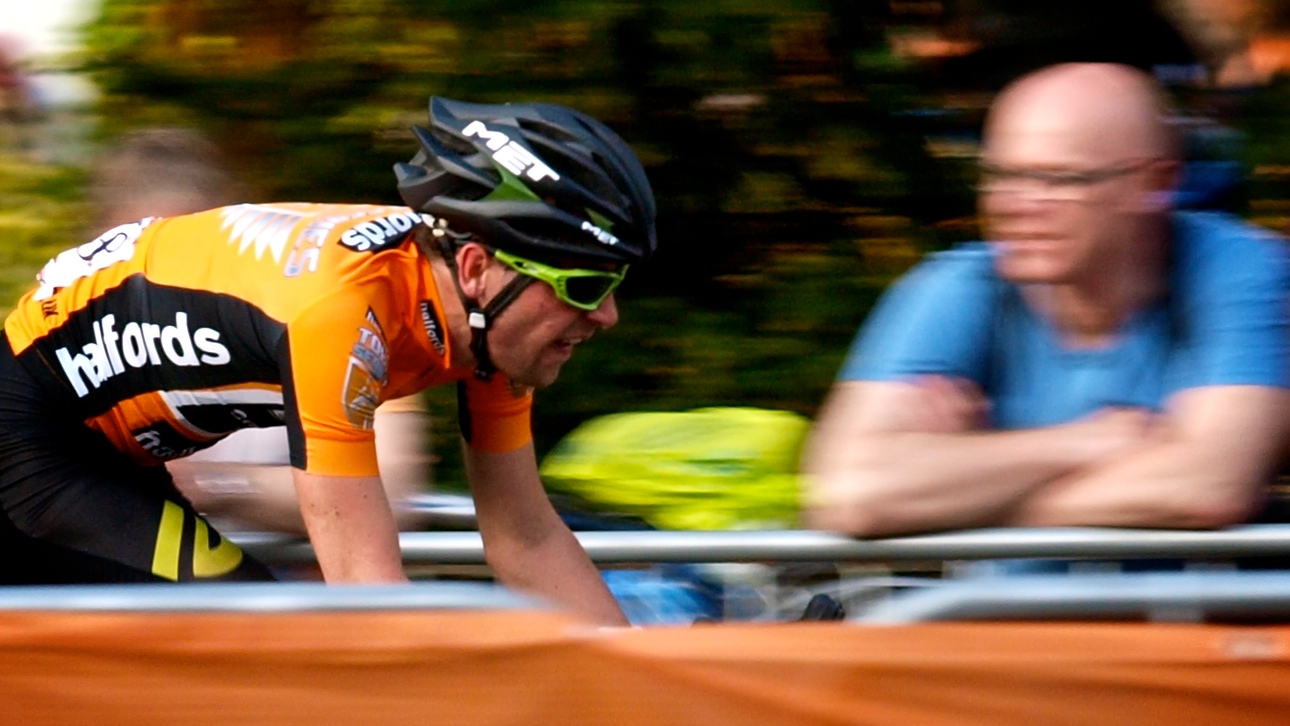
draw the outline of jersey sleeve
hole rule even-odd
[[[381,309],[381,295],[365,295],[360,288],[343,290],[316,301],[288,323],[284,361],[284,399],[292,465],[310,473],[335,476],[378,476],[373,424],[376,407],[381,403],[388,378],[389,358],[383,321],[392,319],[393,311]]]
[[[967,378],[984,385],[986,376],[996,298],[1000,284],[993,274],[989,251],[983,244],[934,255],[914,268],[885,292],[855,338],[838,376],[840,380],[892,381],[918,375],[937,374]]]
[[[506,377],[499,374],[485,381],[472,376],[459,382],[458,387],[459,422],[463,438],[472,449],[492,453],[501,453],[518,449],[532,440],[531,423],[532,389],[514,387]]]
[[[1204,215],[1186,217],[1186,243],[1179,251],[1171,285],[1175,299],[1175,327],[1184,344],[1192,350],[1194,365],[1179,388],[1215,385],[1253,385],[1290,387],[1290,269],[1285,240],[1226,215]]]

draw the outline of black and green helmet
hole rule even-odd
[[[395,164],[399,192],[408,206],[444,221],[453,231],[475,235],[485,244],[526,258],[566,265],[573,262],[621,265],[642,261],[656,249],[655,202],[649,182],[637,156],[618,135],[600,122],[571,108],[547,103],[475,104],[433,96],[429,102],[430,127],[413,126],[422,148],[410,162]]]

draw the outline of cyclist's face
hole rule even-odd
[[[1081,101],[1076,91],[1066,103],[1050,94],[1002,100],[987,126],[983,155],[983,172],[979,184],[979,205],[985,238],[997,246],[999,274],[1016,282],[1080,283],[1114,265],[1129,243],[1142,196],[1148,192],[1144,181],[1153,150],[1144,145],[1132,119],[1117,118],[1114,111]]]
[[[561,302],[548,284],[535,280],[497,317],[488,335],[490,354],[496,367],[516,383],[539,388],[547,386],[555,381],[563,365],[571,356],[575,348],[589,339],[597,332],[615,325],[618,319],[615,297],[610,294],[595,311],[583,311]],[[504,267],[506,281],[518,274]]]

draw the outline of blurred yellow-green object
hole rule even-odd
[[[795,526],[798,512],[798,457],[810,423],[806,417],[788,411],[743,407],[712,407],[680,412],[641,412],[613,414],[592,419],[571,432],[544,458],[540,470],[550,491],[572,496],[599,510],[638,517],[657,528],[697,530],[788,528]]]

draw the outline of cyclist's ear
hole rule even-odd
[[[476,242],[467,242],[459,247],[456,251],[457,274],[462,293],[472,299],[477,299],[484,294],[484,278],[487,271],[492,265],[493,257],[486,247]]]

